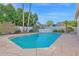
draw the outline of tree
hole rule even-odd
[[[32,16],[33,20],[32,22],[34,23],[32,24],[36,24],[36,23],[38,19],[38,18],[37,14],[33,14],[33,18]]]
[[[53,21],[49,20],[47,22],[47,26],[52,26],[53,25]]]
[[[19,7],[16,11],[16,15],[15,24],[18,26],[22,26],[22,9],[20,8]]]
[[[77,27],[77,21],[75,20],[72,21],[65,21],[65,24],[67,22],[67,27]]]
[[[71,21],[71,26],[73,27],[77,27],[77,21],[75,20],[73,21]]]
[[[15,9],[15,8],[12,4],[8,4],[6,5],[0,4],[0,22],[6,21],[10,22],[15,23],[16,26],[24,26],[22,27],[27,26],[32,26],[36,23],[38,19],[38,15],[36,13],[32,13],[29,8],[29,12],[26,11],[25,13],[24,9],[24,5],[22,3],[22,8],[19,8]],[[30,8],[31,8],[31,7],[30,6]],[[30,15],[29,16],[29,14],[30,14]],[[28,21],[28,19],[29,19],[29,20]]]
[[[5,12],[5,6],[2,4],[0,4],[0,22],[3,22],[5,18],[4,16],[5,14],[4,10]]]
[[[14,22],[15,18],[14,16],[15,14],[15,9],[13,5],[11,4],[9,4],[5,6],[5,11],[4,9],[5,15],[5,21],[10,21]]]

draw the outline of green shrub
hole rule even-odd
[[[68,27],[67,30],[68,33],[71,32],[75,31],[74,30],[72,27]]]
[[[62,29],[58,29],[60,30],[58,31],[63,33],[65,31]]]
[[[54,30],[53,31],[53,32],[57,32],[64,33],[64,30],[62,29],[56,29]]]
[[[34,30],[32,29],[28,32],[34,32]]]
[[[56,28],[54,31],[53,29],[53,32],[57,32]]]
[[[16,30],[14,34],[21,33],[21,31],[20,30]]]

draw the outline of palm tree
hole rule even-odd
[[[24,32],[24,3],[22,3],[22,32]]]
[[[29,32],[29,26],[30,20],[31,8],[32,4],[30,2],[29,6],[29,10],[28,17],[27,28],[27,32]]]

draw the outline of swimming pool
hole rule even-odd
[[[34,34],[21,36],[15,37],[10,38],[10,40],[22,48],[43,48],[48,47],[52,44],[59,38],[61,34],[59,33],[37,33],[39,34]]]

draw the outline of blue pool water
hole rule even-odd
[[[22,36],[14,37],[10,38],[10,40],[22,48],[43,48],[48,47],[52,44],[59,38],[61,34],[59,33],[38,33],[40,34],[35,34]]]

